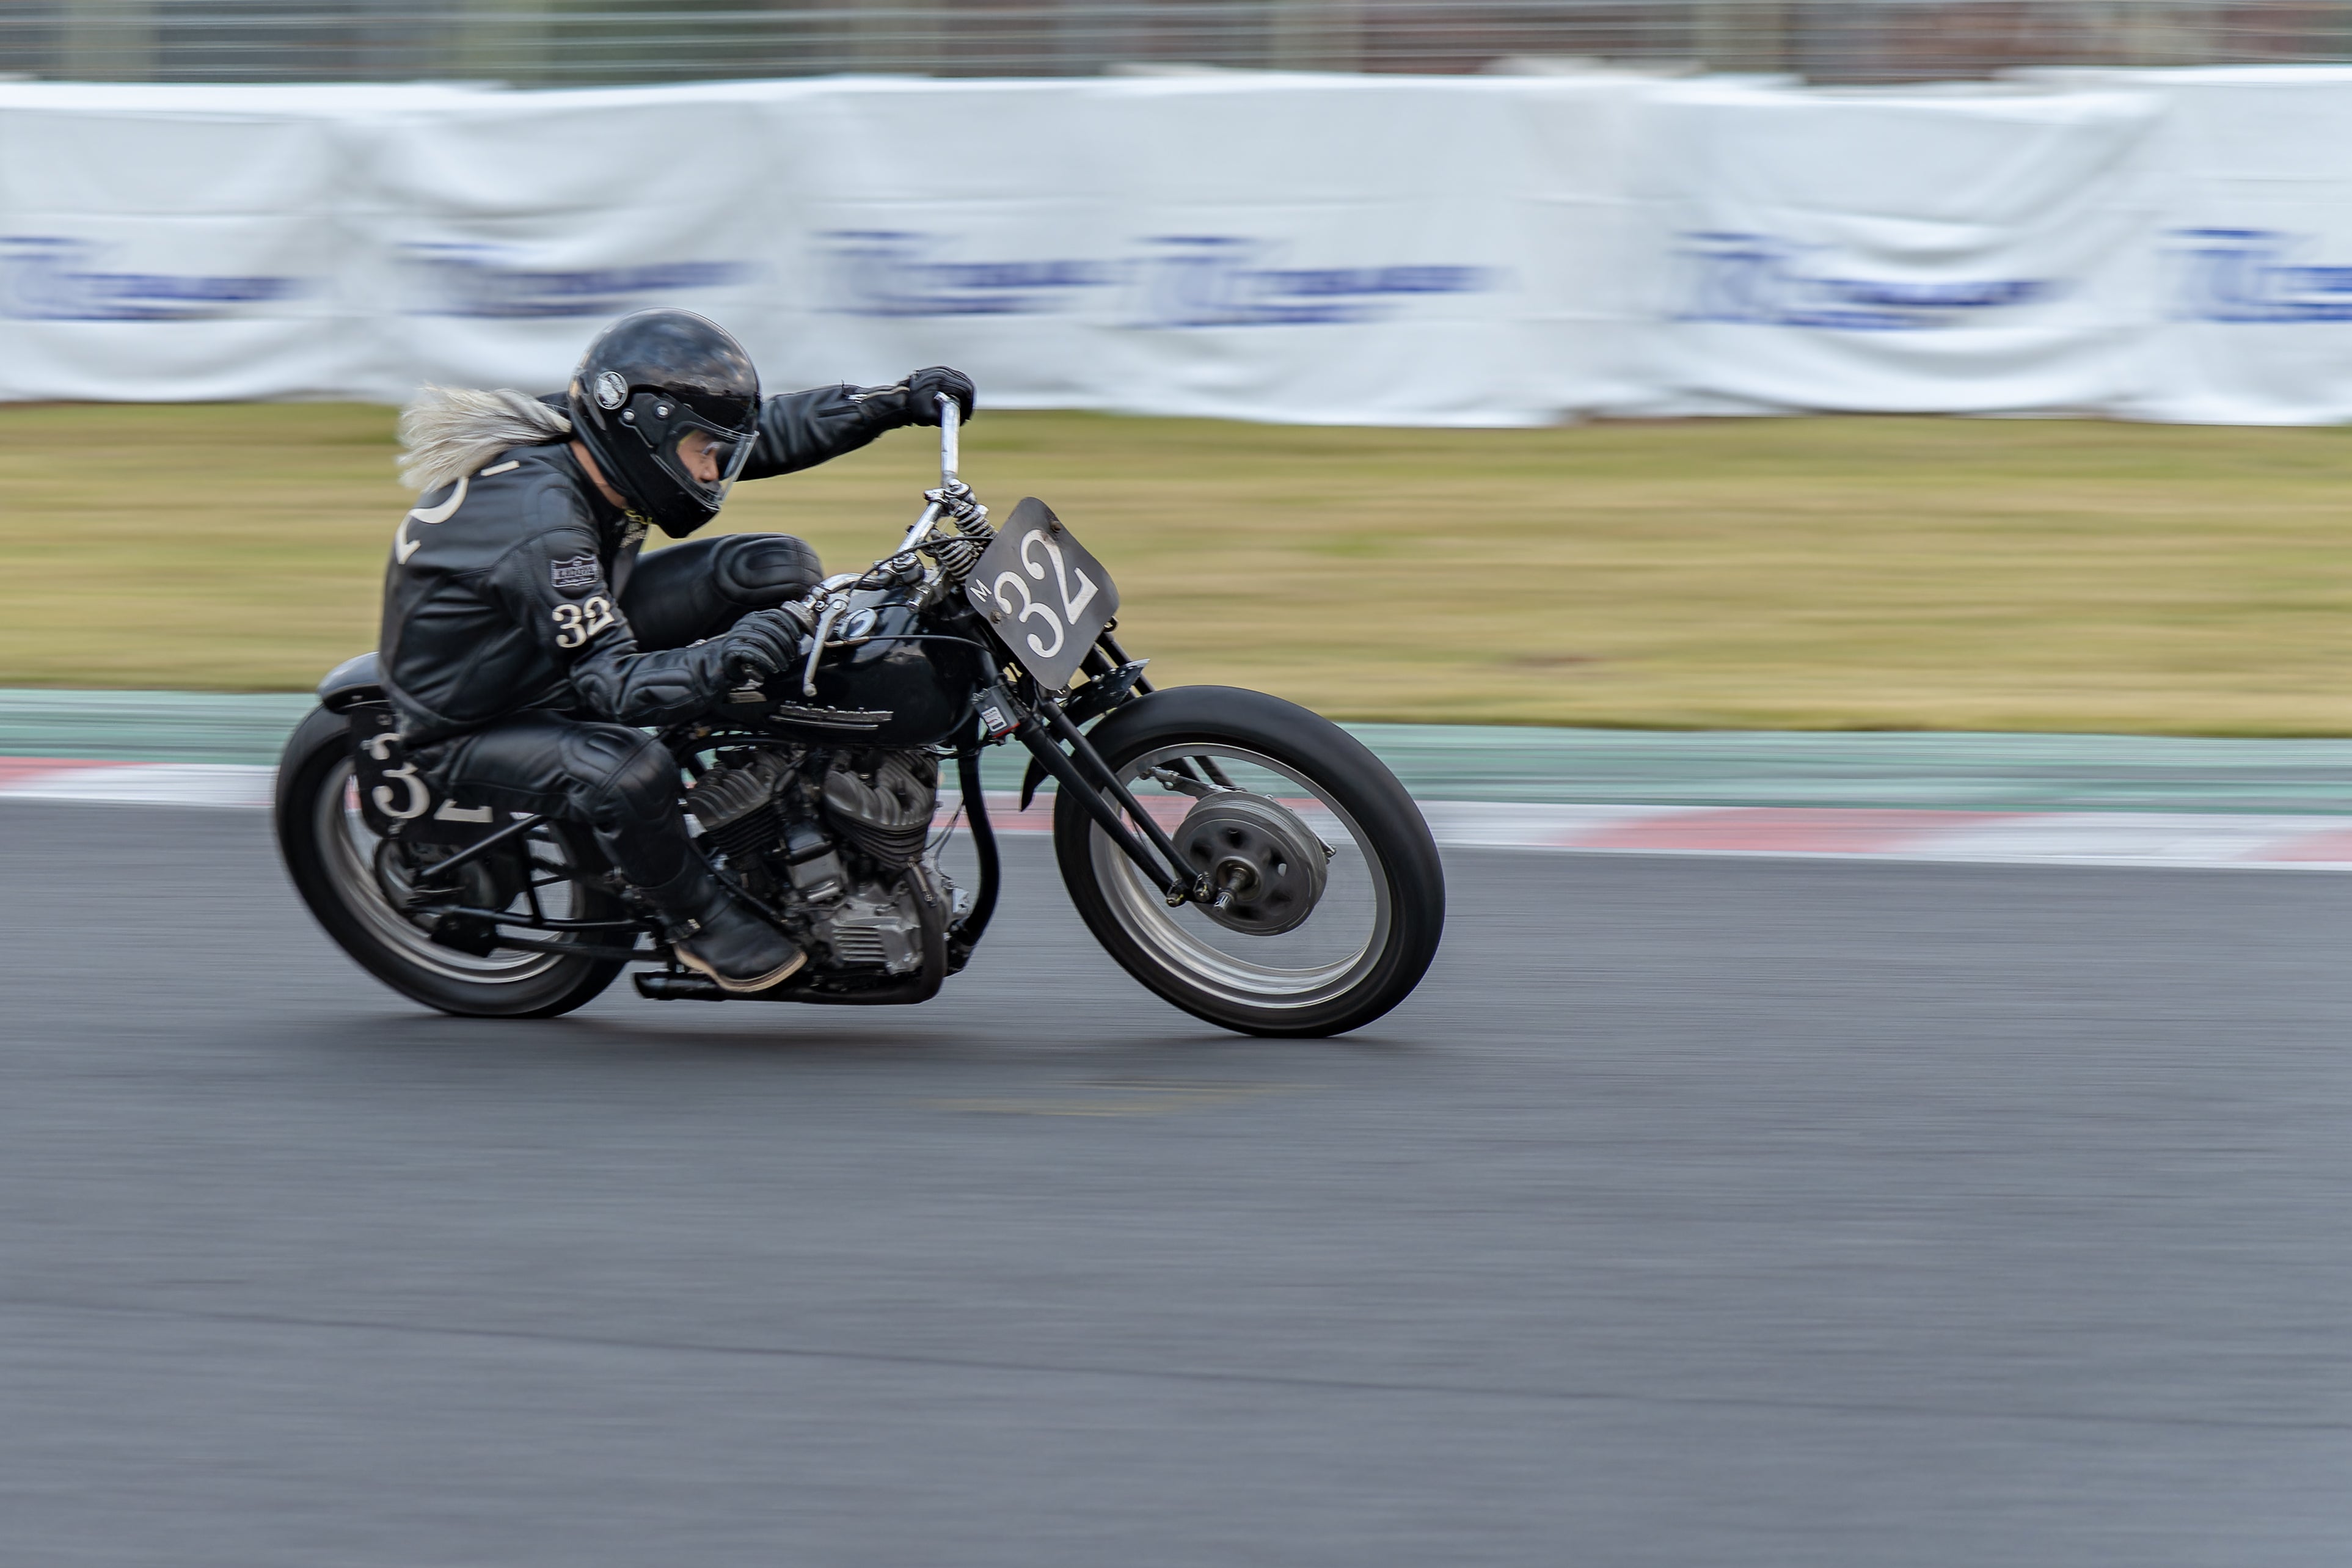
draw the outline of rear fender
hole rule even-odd
[[[379,674],[378,653],[372,651],[344,661],[331,671],[320,682],[316,692],[322,707],[332,713],[342,714],[357,705],[384,701],[385,695]]]

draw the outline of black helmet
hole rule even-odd
[[[636,311],[610,325],[587,348],[567,391],[575,435],[584,444],[608,482],[638,513],[674,538],[683,538],[715,517],[751,452],[757,434],[761,396],[756,371],[742,346],[718,324],[688,310],[663,308]],[[696,466],[709,472],[715,462],[715,478],[697,477]]]

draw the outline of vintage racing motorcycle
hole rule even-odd
[[[1444,917],[1442,867],[1427,825],[1395,777],[1353,737],[1309,711],[1259,692],[1211,686],[1155,689],[1114,636],[1118,596],[1108,573],[1041,500],[1024,498],[998,528],[959,476],[957,409],[943,403],[941,483],[898,548],[866,571],[827,579],[805,667],[742,688],[660,737],[677,758],[694,841],[724,883],[811,955],[798,974],[748,999],[841,1004],[918,1004],[966,966],[998,903],[1000,854],[981,779],[982,749],[1013,742],[1029,753],[1021,808],[1050,779],[1055,852],[1066,889],[1093,936],[1140,983],[1194,1016],[1246,1034],[1322,1037],[1381,1017],[1413,989],[1436,953]],[[291,876],[314,916],[354,959],[397,991],[451,1014],[544,1018],[582,1006],[634,962],[635,988],[649,999],[736,999],[669,956],[661,923],[609,869],[584,825],[437,796],[403,754],[371,653],[331,672],[284,753],[277,788],[276,827]],[[955,819],[940,824],[940,776],[952,766],[977,884],[956,887],[941,861]]]

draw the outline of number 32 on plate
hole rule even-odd
[[[1050,645],[1040,641],[1040,633],[1032,632],[1027,638],[1029,648],[1041,658],[1054,659],[1062,650],[1067,626],[1075,625],[1097,592],[1097,586],[1082,569],[1070,568],[1060,548],[1043,532],[1030,532],[1023,540],[1018,556],[1028,575],[1043,585],[1050,571],[1040,551],[1048,559],[1059,601],[1059,616],[1052,603],[1033,599],[1028,584],[1012,570],[1000,573],[992,589],[1004,610],[1021,621],[1041,620],[1053,639]]]
[[[976,562],[963,587],[971,607],[992,624],[1009,651],[1046,689],[1058,689],[1068,682],[1118,609],[1119,594],[1107,570],[1039,499],[1023,499]]]

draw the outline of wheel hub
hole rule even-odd
[[[1171,837],[1190,868],[1205,876],[1215,896],[1201,907],[1209,919],[1231,930],[1255,935],[1273,935],[1297,928],[1311,915],[1326,889],[1328,852],[1297,813],[1275,800],[1242,791],[1222,791],[1199,800]]]

